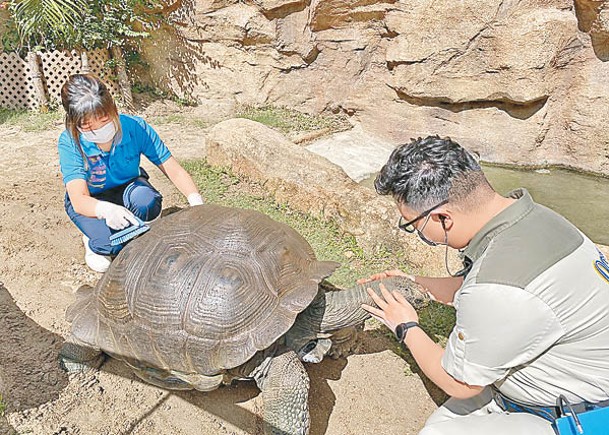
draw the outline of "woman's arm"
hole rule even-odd
[[[183,168],[176,159],[172,156],[163,163],[157,166],[166,175],[175,186],[188,200],[191,206],[203,203],[202,199],[196,186],[190,175]]]
[[[66,185],[66,189],[75,212],[81,215],[89,217],[97,217],[95,210],[96,206],[99,201],[91,196],[85,180],[81,179],[75,179],[70,181]]]

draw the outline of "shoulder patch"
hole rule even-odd
[[[576,250],[584,241],[584,237],[568,220],[544,206],[536,205],[532,211],[496,236],[487,249],[476,279],[477,283],[492,283],[524,288],[540,274]]]

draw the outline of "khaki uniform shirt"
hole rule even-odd
[[[534,202],[526,190],[522,189],[511,193],[517,201],[497,215],[478,232],[463,254],[474,262],[454,300],[457,316],[456,325],[450,336],[442,361],[443,368],[456,379],[471,385],[483,386],[493,384],[506,396],[528,404],[553,405],[559,394],[564,394],[571,403],[603,401],[609,399],[609,266],[605,258],[590,240],[564,218],[549,209]]]

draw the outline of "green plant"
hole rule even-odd
[[[456,318],[455,309],[451,307],[435,302],[434,302],[420,312],[419,321],[423,328],[435,341],[444,346],[446,344],[447,338],[455,324]]]
[[[13,50],[22,52],[43,49],[89,49],[113,46],[125,46],[129,43],[148,36],[148,31],[166,22],[168,13],[181,5],[181,0],[171,2],[148,0],[95,0],[91,1],[79,0],[10,0],[2,3],[9,9],[11,19],[1,41],[5,50]]]
[[[80,26],[87,8],[87,2],[83,0],[13,0],[8,2],[8,8],[17,32],[20,47],[36,50],[42,48],[63,48],[64,46],[77,43],[80,31]]]
[[[133,93],[148,94],[152,96],[163,96],[163,92],[157,88],[137,81],[136,81],[132,83],[131,89]]]
[[[187,97],[182,97],[175,95],[173,95],[170,99],[182,107],[193,107],[197,105],[196,101],[193,100]]]
[[[81,34],[80,46],[89,49],[111,46],[124,46],[130,41],[148,37],[148,30],[159,24],[157,16],[152,17],[144,13],[138,12],[138,6],[142,4],[142,0],[115,0],[103,1],[98,0],[90,2],[80,28]]]
[[[123,56],[124,57],[127,69],[141,67],[145,68],[149,66],[149,65],[143,58],[140,52],[131,46],[124,47]]]
[[[135,81],[131,87],[132,93],[138,94],[153,99],[162,99],[171,100],[181,107],[193,107],[197,106],[197,102],[190,98],[176,95],[175,93],[166,92],[156,87],[151,86],[147,84],[143,84]],[[173,116],[169,115],[167,116],[157,117],[160,123],[176,123],[202,126],[201,122],[191,122],[186,120],[186,117],[179,115],[175,117],[175,122],[169,119]]]

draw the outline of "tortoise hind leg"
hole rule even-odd
[[[69,373],[79,373],[87,371],[91,369],[98,369],[102,364],[105,358],[104,354],[100,351],[78,343],[76,339],[70,337],[63,344],[59,354],[60,366]]]
[[[308,405],[309,377],[303,365],[294,351],[288,350],[266,360],[264,366],[253,376],[262,393],[264,412],[265,435],[308,435],[310,422]]]

